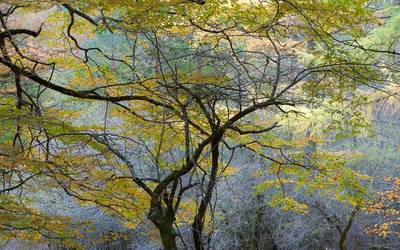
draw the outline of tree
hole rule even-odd
[[[319,106],[339,117],[352,117],[347,121],[356,128],[362,126],[362,115],[355,109],[350,108],[344,112],[339,112],[341,107],[347,105],[358,106],[364,99],[359,97],[361,86],[381,88],[385,82],[384,70],[388,70],[390,66],[377,64],[386,55],[398,52],[362,42],[368,26],[378,23],[367,7],[367,1],[272,1],[259,3],[228,1],[141,1],[137,2],[89,1],[68,1],[62,4],[50,0],[47,7],[58,6],[48,18],[48,23],[34,29],[13,27],[12,15],[18,15],[18,11],[27,8],[30,12],[44,7],[36,2],[20,7],[18,1],[11,1],[12,6],[1,12],[2,23],[0,63],[6,67],[15,80],[17,108],[30,107],[39,121],[40,134],[34,137],[43,150],[42,159],[48,163],[46,176],[72,196],[83,202],[93,203],[126,220],[133,227],[147,210],[147,217],[158,228],[164,249],[177,249],[175,223],[184,203],[195,203],[192,226],[193,240],[196,249],[204,249],[203,232],[214,189],[219,177],[229,164],[229,158],[222,150],[229,150],[232,155],[239,148],[245,148],[273,162],[272,167],[278,177],[281,171],[295,171],[289,174],[312,178],[315,170],[324,181],[327,173],[339,169],[332,159],[333,167],[327,171],[317,159],[313,165],[304,164],[304,155],[289,159],[281,148],[293,146],[280,141],[270,132],[280,126],[278,122],[291,113],[301,114],[301,109]],[[63,106],[64,112],[78,116],[87,113],[85,109],[100,109],[99,100],[106,104],[103,122],[98,117],[86,118],[86,125],[56,114],[57,120],[64,120],[61,127],[48,128],[42,124],[49,109],[45,101],[50,99],[55,106],[65,102],[86,103],[79,108]],[[348,178],[353,172],[343,171],[333,177],[329,176],[330,184],[359,189],[358,184]],[[302,206],[289,197],[277,197],[276,202],[288,206]],[[21,131],[18,125],[14,139],[25,153]],[[117,48],[104,41],[102,35],[120,44]],[[200,191],[199,199],[191,199],[187,192]],[[277,152],[276,157],[267,156],[266,150]],[[29,48],[40,47],[43,55]],[[348,125],[337,122],[336,128]],[[297,145],[304,149],[304,144]]]

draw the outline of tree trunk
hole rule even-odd
[[[162,244],[164,250],[177,250],[176,237],[177,235],[174,228],[173,224],[175,219],[175,215],[172,209],[164,208],[160,206],[155,207],[151,207],[148,218],[152,221],[159,231]]]
[[[339,245],[339,250],[345,250],[345,247],[346,235],[342,235],[340,238]]]
[[[220,138],[217,138],[211,142],[211,147],[212,167],[211,171],[210,178],[205,194],[201,202],[197,213],[195,217],[192,225],[192,229],[194,245],[196,250],[204,250],[203,237],[203,232],[205,216],[207,211],[207,208],[211,200],[212,194],[216,181],[218,173],[219,148],[219,142]]]
[[[345,227],[342,231],[341,236],[340,234],[339,247],[340,250],[344,250],[346,249],[345,244],[347,238],[348,232],[349,232],[351,228],[356,215],[360,208],[359,206],[356,206],[352,211],[350,215],[349,219],[346,226]]]
[[[159,230],[162,243],[163,247],[164,250],[177,250],[176,237],[176,233],[172,223],[165,223],[164,225],[160,225]]]

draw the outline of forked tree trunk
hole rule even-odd
[[[356,206],[352,211],[350,215],[349,219],[345,227],[340,234],[339,247],[340,250],[344,250],[346,249],[346,245],[345,245],[348,234],[352,226],[354,220],[360,208],[359,206]]]
[[[211,147],[212,167],[211,171],[210,178],[205,194],[201,202],[193,223],[192,225],[192,229],[194,245],[196,250],[204,250],[203,237],[204,222],[208,206],[211,200],[213,190],[216,183],[218,172],[219,149],[218,147],[220,138],[217,138],[211,142]]]

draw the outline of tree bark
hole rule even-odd
[[[177,250],[176,237],[176,233],[172,223],[166,223],[162,225],[159,228],[160,235],[163,247],[164,250]]]
[[[162,245],[164,250],[177,250],[176,238],[177,234],[176,233],[173,225],[175,218],[175,214],[171,208],[164,208],[160,205],[161,206],[153,207],[151,209],[148,217],[157,228],[160,234]]]
[[[346,236],[345,234],[344,237],[341,237],[339,243],[339,249],[341,250],[345,250],[345,246]]]

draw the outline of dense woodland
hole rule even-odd
[[[41,0],[1,0],[0,9],[0,249],[122,249],[193,249],[198,250],[213,249],[276,250],[281,249],[400,249],[400,1],[379,0]]]

